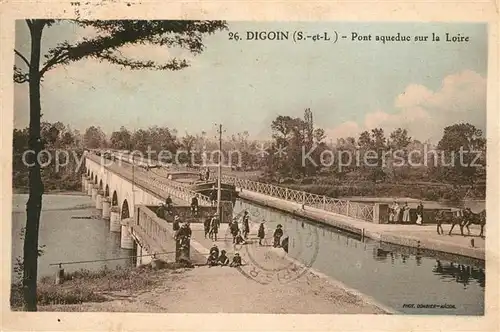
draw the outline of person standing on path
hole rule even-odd
[[[278,248],[276,247],[280,247],[280,240],[283,235],[282,225],[280,224],[278,224],[276,229],[273,235],[274,239],[273,247]]]
[[[398,203],[396,202],[395,201],[394,212],[394,221],[395,223],[399,223],[400,219],[401,209]]]
[[[168,212],[170,215],[172,211],[172,207],[173,203],[172,199],[170,195],[168,195],[168,197],[166,199],[165,203],[167,212]]]
[[[417,218],[416,222],[418,225],[422,225],[423,223],[423,214],[424,208],[422,202],[420,201],[416,211]]]
[[[389,223],[393,223],[394,221],[395,211],[395,207],[396,203],[395,200],[391,206],[389,206]]]
[[[190,260],[190,240],[192,235],[192,231],[188,222],[182,224],[182,226],[177,230],[175,234],[176,246],[176,262],[182,262],[188,265],[191,265]]]
[[[211,225],[211,218],[210,216],[206,218],[204,222],[204,228],[205,238],[207,238],[209,234]]]
[[[410,221],[410,207],[409,207],[407,202],[405,202],[405,205],[403,207],[403,218],[402,222],[405,223],[409,223]]]
[[[230,230],[233,240],[233,244],[236,243],[236,238],[239,232],[239,228],[238,225],[237,220],[233,220],[231,224],[230,225]]]
[[[193,196],[191,202],[191,211],[194,216],[197,216],[198,214],[198,209],[199,205],[198,198],[195,196]]]
[[[178,215],[175,215],[174,220],[172,225],[174,233],[175,232],[177,232],[179,230],[180,226],[180,219]]]
[[[211,240],[216,241],[217,241],[218,230],[219,226],[218,219],[218,214],[214,214],[214,215],[211,220],[210,229],[209,235],[210,235]]]
[[[244,212],[243,221],[242,219],[243,236],[245,240],[248,238],[248,235],[250,231],[249,220],[248,211],[245,210]]]
[[[261,223],[258,230],[259,245],[263,246],[262,242],[263,238],[264,240],[265,234],[264,224],[262,221]]]
[[[217,201],[217,189],[213,186],[210,194],[211,206],[215,206]]]

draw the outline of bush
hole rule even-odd
[[[426,200],[429,200],[434,201],[439,199],[440,197],[440,195],[438,191],[434,189],[423,190],[423,195]]]
[[[37,293],[38,303],[39,305],[62,304],[80,304],[84,302],[103,302],[107,299],[103,296],[94,292],[93,290],[77,286],[70,289],[64,288],[58,285],[54,285],[47,287],[39,287]]]

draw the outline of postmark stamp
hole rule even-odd
[[[240,225],[244,212],[246,210],[253,225],[250,229],[255,230],[262,222],[266,230],[266,234],[260,243],[255,232],[252,231],[244,243],[233,243],[234,252],[238,252],[242,255],[244,263],[239,269],[242,274],[248,278],[262,284],[270,284],[276,282],[282,284],[288,283],[307,275],[307,273],[314,263],[319,253],[319,236],[317,228],[305,222],[298,222],[292,221],[281,224],[262,212],[260,208],[254,207],[248,207],[235,216],[234,220]],[[281,240],[289,241],[285,249],[282,245],[275,247],[273,233],[279,224],[285,232]],[[226,240],[232,240],[232,235],[229,226],[225,236]]]

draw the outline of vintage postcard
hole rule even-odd
[[[5,300],[2,325],[7,329],[77,329],[81,324],[97,330],[264,329],[281,330],[290,328],[278,321],[293,320],[296,329],[367,329],[413,330],[420,326],[444,330],[498,330],[498,221],[498,118],[494,104],[497,68],[491,65],[496,25],[494,19],[403,20],[279,17],[229,15],[222,11],[196,13],[196,7],[182,7],[171,15],[152,14],[147,4],[116,3],[99,12],[99,5],[70,3],[42,14],[14,12],[2,33],[11,37],[2,46],[3,89],[2,118],[2,160],[4,263]],[[113,7],[126,13],[117,17]],[[193,318],[190,314],[213,314]]]

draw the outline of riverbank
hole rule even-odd
[[[71,190],[49,190],[45,192],[44,191],[44,195],[60,195],[79,196],[85,196],[86,194],[81,191]],[[25,188],[13,188],[13,195],[18,194],[29,194],[29,190]]]
[[[156,271],[145,268],[140,269],[141,282],[130,288],[128,281],[119,283],[108,277],[88,277],[84,280],[76,279],[59,286],[51,286],[51,290],[57,287],[65,289],[65,293],[81,294],[83,289],[91,290],[95,295],[87,297],[98,301],[69,304],[47,304],[38,306],[39,311],[117,312],[212,313],[249,313],[334,314],[349,313],[380,314],[386,312],[319,278],[302,278],[284,285],[278,282],[272,284],[264,285],[248,279],[235,268],[202,266],[191,269],[165,269]],[[122,280],[134,280],[130,277]]]
[[[148,267],[140,267],[135,269],[104,273],[90,273],[74,278],[59,286],[53,285],[53,278],[48,278],[43,282],[48,282],[51,289],[66,289],[66,292],[86,293],[90,299],[98,299],[97,301],[72,304],[48,304],[39,306],[39,311],[118,312],[215,313],[255,313],[326,314],[358,313],[363,314],[382,314],[388,312],[368,300],[361,294],[346,290],[341,284],[325,276],[320,276],[310,271],[299,277],[285,282],[276,277],[268,283],[264,284],[250,278],[244,272],[252,267],[246,252],[240,251],[244,265],[241,269],[226,267],[210,267],[202,265],[190,269],[170,267],[160,270],[153,270]],[[202,225],[193,224],[192,256],[197,264],[204,263],[211,241],[204,238]],[[260,254],[268,267],[279,271],[283,263],[282,250],[263,247]],[[230,258],[235,252],[230,240],[222,238],[217,243],[220,249],[227,249]],[[226,234],[225,224],[221,226],[220,235]]]
[[[437,234],[435,225],[424,226],[414,225],[386,224],[375,224],[336,214],[307,206],[303,207],[299,204],[249,191],[244,190],[239,193],[239,197],[262,205],[270,207],[321,223],[330,226],[379,241],[394,244],[410,247],[438,251],[483,260],[485,259],[485,239],[477,236],[471,237],[464,237],[459,234],[459,227],[455,228],[453,235],[439,235]],[[477,235],[480,230],[474,225],[470,227],[472,234]],[[471,239],[474,239],[474,247],[471,246]],[[447,228],[444,232],[448,232]]]

